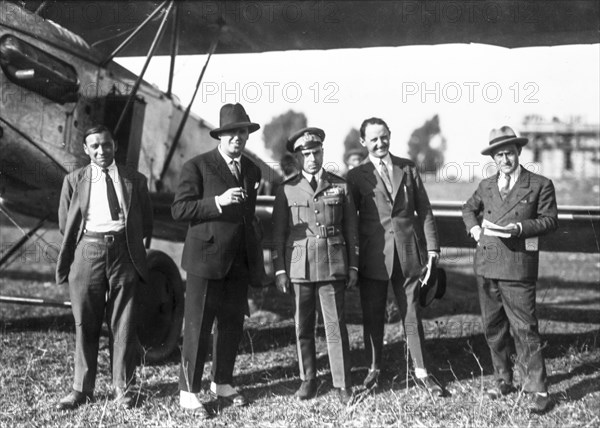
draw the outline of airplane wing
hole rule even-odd
[[[251,53],[292,50],[358,48],[449,43],[481,43],[508,47],[541,46],[599,43],[600,2],[593,0],[512,0],[508,1],[474,0],[441,1],[404,0],[392,1],[176,1],[178,12],[178,54],[205,54],[221,24],[222,28],[216,53]],[[82,36],[86,41],[106,54],[111,52],[160,5],[160,1],[111,1],[73,2],[49,1],[44,4],[41,15]],[[133,42],[120,52],[120,56],[146,56],[160,19],[159,14],[153,23],[139,33]],[[168,32],[158,46],[157,55],[169,55],[171,50],[171,39]],[[41,1],[26,1],[26,8],[36,10]]]

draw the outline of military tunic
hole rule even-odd
[[[351,387],[349,344],[344,312],[344,297],[349,267],[358,267],[357,216],[351,194],[344,179],[322,170],[321,178],[315,191],[300,172],[283,183],[276,196],[273,214],[273,233],[275,250],[274,265],[276,272],[286,271],[294,287],[296,335],[300,376],[303,381],[316,379],[315,330],[316,296],[320,299],[325,324],[329,358],[334,387],[347,388]]]
[[[275,272],[285,270],[292,282],[316,282],[342,280],[346,279],[349,266],[358,267],[357,216],[352,197],[347,184],[342,178],[324,171],[322,177],[315,192],[300,172],[283,183],[276,196],[273,213],[274,261]]]

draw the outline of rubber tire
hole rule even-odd
[[[147,262],[149,273],[149,283],[140,284],[136,298],[138,318],[138,336],[143,349],[141,357],[142,363],[153,363],[161,361],[170,356],[177,347],[181,334],[184,310],[184,291],[183,282],[178,267],[170,257],[162,251],[154,250],[149,250],[147,254]]]

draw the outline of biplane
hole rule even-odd
[[[547,3],[533,0],[499,1],[414,1],[168,1],[36,1],[0,2],[0,207],[7,216],[14,212],[39,219],[38,223],[0,256],[0,267],[45,224],[55,222],[62,179],[69,171],[88,162],[81,145],[84,130],[99,121],[113,129],[119,144],[116,161],[134,166],[148,177],[155,213],[154,238],[182,241],[187,227],[173,222],[169,212],[179,170],[185,160],[213,147],[207,134],[213,127],[191,112],[192,101],[184,107],[171,91],[177,54],[206,55],[206,65],[198,72],[197,91],[212,54],[416,45],[447,43],[480,43],[512,47],[599,43],[600,2],[589,0],[558,0]],[[152,280],[142,300],[141,338],[149,360],[164,358],[176,346],[181,330],[184,290],[176,263],[167,255],[147,245]],[[540,250],[599,252],[600,207],[561,207],[560,211],[561,231],[540,242]],[[443,247],[469,247],[474,244],[465,235],[460,214],[461,202],[432,202]],[[153,55],[170,55],[168,90],[162,91],[144,81],[144,73]],[[146,56],[141,75],[135,75],[113,61],[118,56]],[[270,221],[273,196],[261,196],[258,201],[257,215],[263,223]],[[263,176],[275,182],[279,174],[253,153],[247,153],[263,170]],[[1,302],[54,304],[46,301],[0,296]],[[270,262],[269,227],[265,227],[265,261]]]

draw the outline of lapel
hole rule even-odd
[[[300,171],[297,175],[289,179],[290,183],[295,182],[295,188],[296,188],[305,192],[311,196],[312,198],[315,193],[309,183],[301,172]]]
[[[218,150],[218,146],[217,148],[210,152],[212,159],[210,163],[209,161],[209,166],[213,168],[218,176],[225,182],[228,188],[239,187],[237,181],[231,172],[225,160]]]
[[[322,192],[328,188],[332,185],[329,179],[329,174],[327,171],[323,170],[321,177],[321,178],[318,183],[317,188],[314,194],[316,195]],[[307,182],[306,178],[303,180]],[[309,187],[310,189],[310,185],[309,183]],[[311,190],[312,192],[312,187]]]
[[[368,157],[367,160],[361,168],[361,171],[364,179],[374,188],[378,187],[383,190],[385,190],[385,186],[378,173],[375,168],[375,166]]]
[[[496,175],[496,179],[492,180],[494,193],[494,209],[498,214],[494,220],[498,221],[514,208],[521,200],[531,193],[530,184],[530,174],[524,167],[518,166],[521,168],[518,180],[508,194],[505,200],[502,200],[498,187],[497,179],[498,175]],[[496,206],[496,197],[499,202],[499,207]]]
[[[82,169],[81,173],[78,178],[77,188],[80,211],[83,219],[86,218],[89,205],[91,186],[92,181],[99,178],[93,176],[93,171],[91,164],[89,164]]]
[[[499,174],[497,173],[495,176],[488,179],[487,184],[488,194],[491,195],[492,207],[492,213],[499,213],[504,202],[501,197],[498,187],[498,178]]]
[[[390,154],[392,160],[393,168],[393,178],[392,178],[394,185],[392,200],[396,202],[396,197],[400,188],[402,187],[404,178],[406,174],[402,167],[400,158],[397,157]]]
[[[122,183],[121,185],[123,200],[124,216],[127,220],[129,211],[131,204],[131,198],[133,186],[132,180],[127,170],[121,166],[117,164],[117,169],[120,179]]]
[[[255,184],[258,180],[253,173],[254,169],[250,168],[250,164],[253,164],[251,160],[242,155],[240,162],[240,171],[242,178],[243,183],[241,183],[245,190],[249,191],[253,189]]]

